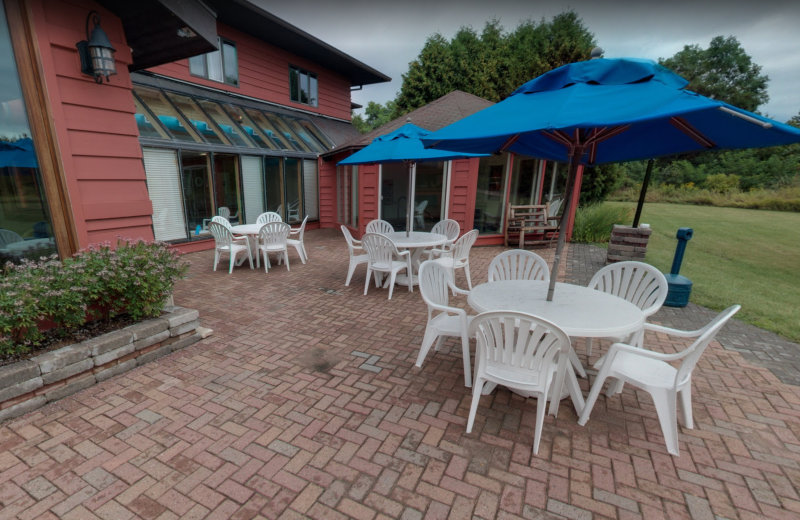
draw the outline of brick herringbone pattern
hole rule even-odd
[[[419,369],[413,366],[425,325],[425,308],[418,294],[399,287],[391,301],[375,287],[363,297],[364,267],[359,268],[350,287],[342,286],[348,261],[343,239],[337,232],[326,230],[307,233],[310,264],[303,266],[292,253],[292,271],[276,265],[268,274],[241,266],[230,276],[224,271],[211,272],[211,253],[188,254],[192,274],[175,292],[176,303],[200,310],[204,324],[216,333],[201,343],[0,426],[0,518],[308,518],[323,519],[548,518],[552,514],[573,518],[727,518],[731,519],[800,518],[800,388],[783,384],[767,369],[750,365],[741,355],[712,343],[694,374],[694,430],[681,429],[681,457],[667,455],[650,397],[629,388],[615,398],[601,397],[587,426],[580,427],[570,403],[563,402],[557,419],[547,416],[539,456],[530,456],[536,405],[502,389],[482,400],[473,434],[464,434],[470,396],[462,381],[460,346],[450,340]],[[502,248],[479,248],[472,251],[473,282],[482,283],[489,262]],[[671,352],[684,346],[653,335],[650,347]]]

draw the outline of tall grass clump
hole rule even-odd
[[[613,226],[617,224],[629,224],[632,216],[632,209],[625,207],[599,203],[580,207],[576,213],[573,231],[572,240],[576,242],[591,243],[604,243],[609,242]]]

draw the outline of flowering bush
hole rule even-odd
[[[0,282],[0,355],[24,352],[41,341],[42,335],[38,325],[44,320],[52,321],[59,331],[66,333],[93,318],[107,319],[124,311],[136,320],[159,315],[166,299],[171,293],[175,282],[184,277],[187,267],[179,261],[177,253],[162,243],[120,239],[115,250],[109,242],[80,251],[72,258],[59,261],[57,255],[41,257],[39,261],[23,260],[21,264],[6,263]]]

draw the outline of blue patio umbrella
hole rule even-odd
[[[12,167],[19,168],[38,168],[38,163],[32,139],[28,138],[24,138],[13,142],[0,142],[0,168]]]
[[[338,163],[338,165],[356,165],[394,163],[405,163],[408,167],[410,176],[408,201],[412,201],[412,192],[415,179],[415,163],[422,162],[444,161],[472,157],[482,157],[488,155],[464,152],[453,152],[434,149],[426,149],[423,145],[421,139],[432,133],[407,121],[407,123],[391,133],[380,136],[374,139],[371,144]],[[406,232],[409,233],[411,213],[406,207],[407,221]]]
[[[423,144],[428,148],[457,152],[490,153],[507,151],[570,164],[564,203],[564,215],[568,212],[577,167],[653,158],[711,150],[766,147],[800,142],[800,130],[687,90],[688,80],[650,60],[623,58],[619,59],[596,59],[566,65],[551,71],[521,86],[505,100],[422,138]],[[564,241],[565,228],[560,226],[548,298],[551,301]]]

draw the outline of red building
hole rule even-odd
[[[478,245],[503,244],[505,211],[508,204],[519,205],[543,204],[563,197],[567,170],[565,166],[533,158],[504,153],[487,157],[417,164],[415,191],[411,201],[407,200],[409,176],[405,165],[395,164],[351,166],[335,166],[338,162],[371,143],[375,137],[392,132],[408,121],[432,132],[492,105],[490,101],[459,91],[454,91],[371,132],[356,137],[350,141],[322,154],[319,171],[320,181],[320,222],[322,227],[346,225],[357,238],[364,234],[367,223],[374,219],[387,220],[398,230],[406,230],[406,208],[413,208],[412,229],[427,231],[438,221],[447,218],[458,221],[463,233],[473,229],[479,230]],[[577,207],[582,169],[578,175],[573,207]],[[570,237],[574,219],[574,212],[567,218],[567,232]]]
[[[121,236],[166,239],[185,252],[211,247],[210,235],[203,231],[220,207],[228,207],[234,221],[253,222],[262,211],[280,211],[289,223],[309,215],[310,227],[319,226],[318,156],[358,135],[350,123],[350,88],[387,81],[387,76],[244,0],[96,0],[0,0],[0,257],[11,260],[57,250],[64,257],[87,245]],[[103,45],[97,45],[95,25],[107,34],[106,43],[115,49],[112,62],[117,73],[94,81],[98,71],[83,67],[77,43],[84,40],[103,53]]]

